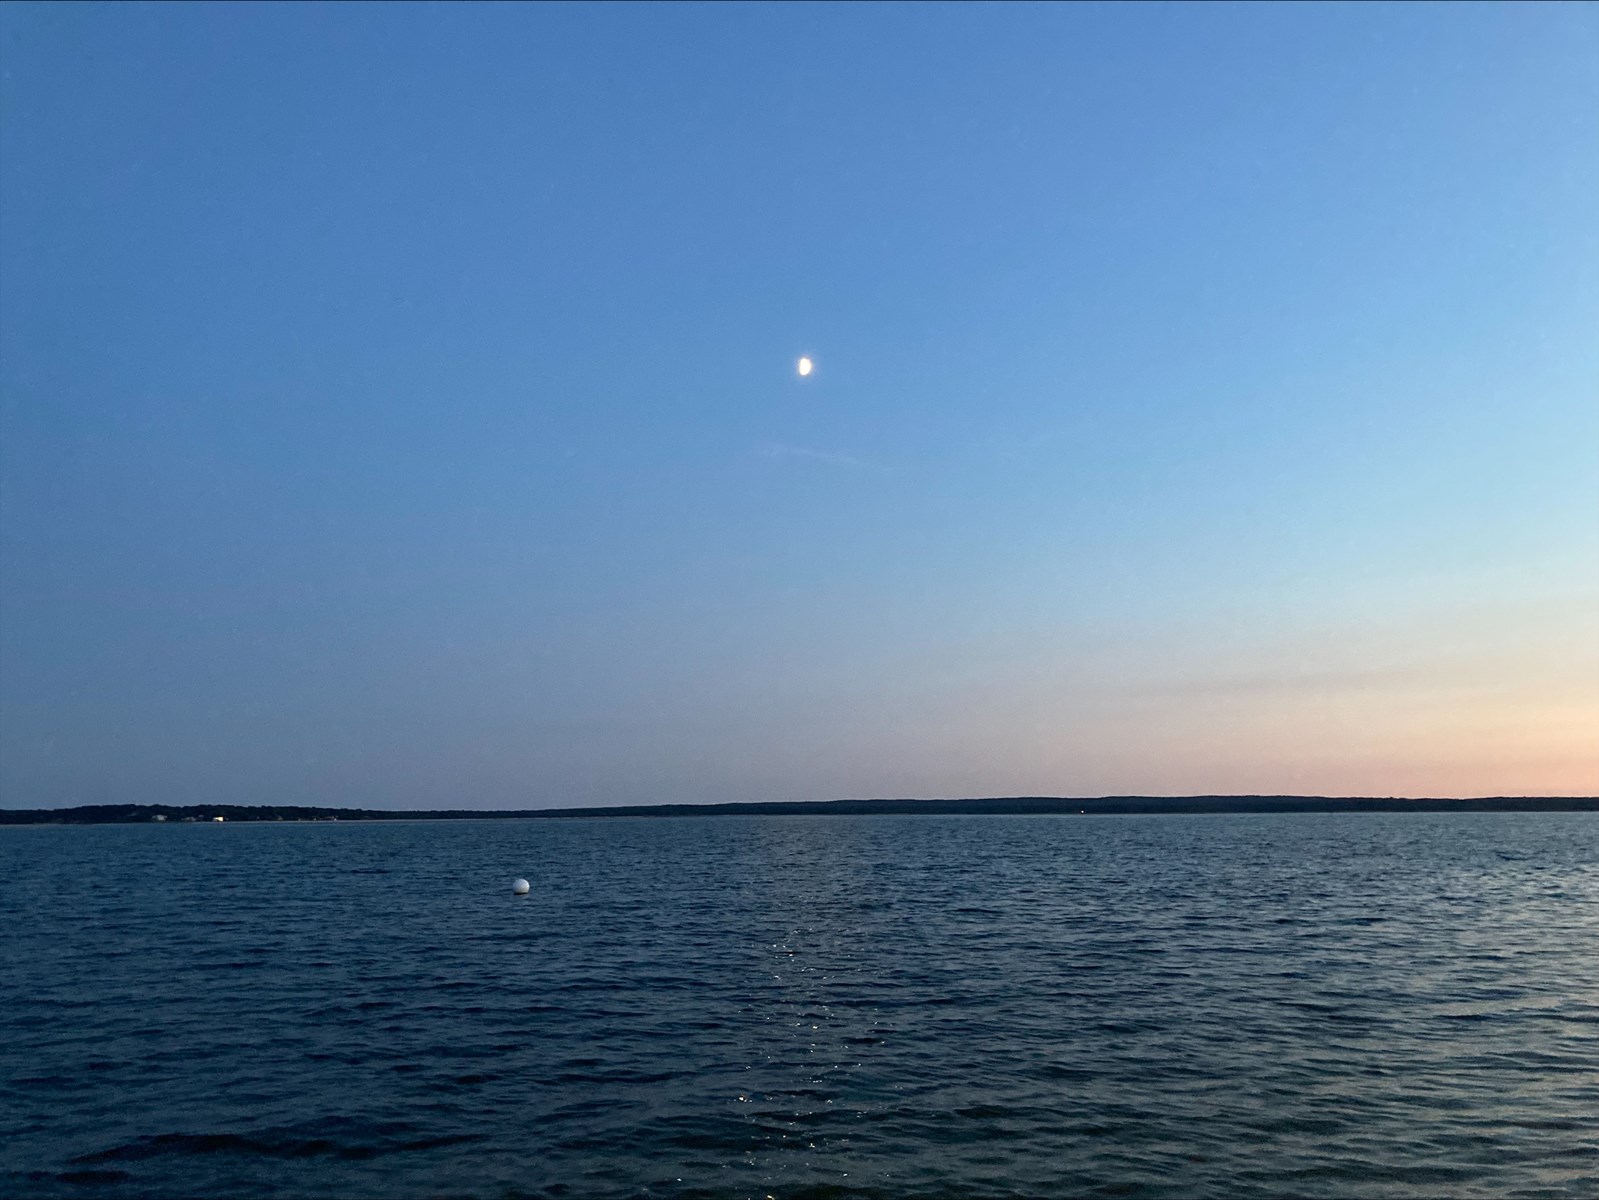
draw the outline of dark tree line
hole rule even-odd
[[[1167,814],[1309,812],[1508,812],[1599,811],[1599,797],[1488,797],[1467,799],[1281,796],[1222,796],[1154,797],[1123,796],[1089,798],[1023,797],[972,799],[894,799],[646,805],[523,810],[386,810],[299,806],[245,805],[91,805],[60,809],[0,809],[0,825],[210,822],[220,815],[226,822],[521,819],[794,815],[892,815]]]

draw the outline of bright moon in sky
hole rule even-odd
[[[813,371],[813,364],[811,358],[802,356],[798,361],[797,366],[797,372],[802,377],[808,376]]]

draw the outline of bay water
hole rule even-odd
[[[184,1197],[1596,1196],[1599,1192],[1599,814],[1283,814],[1126,817],[771,817],[0,827],[0,1194],[45,1197]]]

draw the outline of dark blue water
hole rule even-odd
[[[48,1196],[1351,1196],[1599,1196],[1599,817],[1522,814],[1015,818],[826,817],[0,829],[0,1193]],[[516,874],[535,881],[529,898],[509,894]]]

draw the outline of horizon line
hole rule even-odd
[[[1599,811],[1599,796],[1507,795],[1460,797],[1348,796],[1249,793],[1243,794],[1036,796],[905,798],[854,798],[821,800],[682,802],[526,808],[423,808],[397,809],[288,804],[168,804],[164,803],[94,804],[28,809],[0,808],[0,824],[44,823],[74,817],[83,823],[122,823],[172,815],[197,818],[208,815],[249,819],[289,819],[348,817],[358,820],[649,817],[745,815],[1055,815],[1081,815],[1239,814],[1280,812],[1467,811]]]

